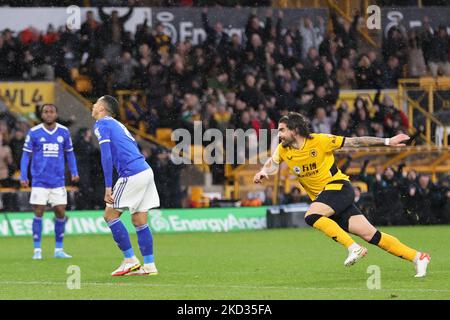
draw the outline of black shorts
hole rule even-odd
[[[325,188],[314,201],[323,203],[331,207],[335,213],[329,218],[336,222],[343,229],[348,232],[348,223],[351,216],[363,214],[359,208],[354,203],[355,196],[352,184],[346,180],[336,180],[327,184]]]

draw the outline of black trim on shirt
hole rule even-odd
[[[333,176],[338,172],[338,168],[337,167],[336,162],[334,162],[329,171],[330,171],[331,175]]]

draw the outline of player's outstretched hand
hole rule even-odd
[[[112,196],[112,189],[110,188],[105,188],[105,192],[104,201],[109,204],[113,204],[114,202],[114,198]]]
[[[390,146],[394,146],[399,147],[406,146],[406,144],[401,142],[403,142],[407,141],[411,138],[408,135],[404,134],[399,134],[395,136],[391,138],[390,137],[389,144]]]
[[[74,184],[75,183],[79,182],[80,179],[78,175],[74,175],[76,176],[72,176],[71,180]]]
[[[265,173],[261,171],[257,173],[254,177],[254,183],[261,183],[263,179],[268,179],[268,175]]]
[[[21,187],[24,188],[29,188],[29,181],[27,180],[22,180],[21,182],[20,180]]]

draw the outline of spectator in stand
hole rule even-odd
[[[267,39],[270,33],[270,28],[269,30],[270,24],[266,24],[266,28],[262,27],[262,24],[258,17],[257,17],[255,12],[252,12],[249,16],[245,28],[245,35],[247,40],[249,41],[252,37],[253,34],[257,34],[260,38],[260,39],[265,40]],[[268,9],[269,12],[272,9]]]
[[[340,116],[337,121],[334,125],[332,129],[332,134],[342,136],[348,137],[352,135],[352,131],[350,130],[349,123],[349,118],[346,116]]]
[[[263,103],[263,97],[260,91],[256,86],[256,77],[252,74],[247,74],[245,77],[245,83],[242,87],[241,85],[240,99],[247,103],[247,105],[258,106]]]
[[[94,14],[92,10],[88,10],[86,13],[86,18],[85,22],[81,25],[80,34],[83,40],[91,42],[95,42],[97,39],[97,35],[98,29],[100,26],[100,22],[99,22],[94,18]]]
[[[299,188],[295,187],[293,187],[290,192],[290,193],[285,195],[284,202],[284,204],[293,204],[302,202],[302,196],[300,191]]]
[[[358,11],[354,11],[353,20],[351,24],[343,18],[338,18],[333,10],[330,15],[333,25],[334,33],[336,34],[336,38],[342,43],[342,47],[346,50],[345,54],[348,54],[349,49],[358,50],[357,35],[357,29],[360,16]]]
[[[159,120],[159,126],[163,128],[168,128],[175,129],[179,127],[180,115],[180,111],[181,107],[178,101],[174,99],[174,95],[171,93],[166,93],[162,99],[162,104],[157,107],[157,112]]]
[[[228,34],[223,31],[223,24],[219,21],[216,22],[213,29],[210,25],[207,14],[209,9],[205,8],[202,11],[201,17],[204,29],[207,35],[207,37],[204,44],[212,49],[216,51],[225,56],[228,51],[229,43],[229,38]]]
[[[422,47],[422,41],[416,29],[412,29],[409,33],[408,40],[408,77],[420,77],[425,76],[427,71],[423,52]]]
[[[332,120],[328,117],[327,117],[325,109],[321,107],[320,107],[316,109],[316,113],[312,121],[311,120],[311,125],[313,129],[314,132],[319,133],[324,133],[331,134],[331,132]]]
[[[22,150],[25,140],[25,132],[19,129],[15,129],[13,135],[9,143],[10,150],[11,149],[13,161],[13,169],[14,171],[19,169],[20,167],[20,163],[22,155]]]
[[[357,88],[358,89],[371,89],[377,86],[375,81],[376,77],[369,58],[366,54],[362,54],[360,58],[357,66],[355,69]]]
[[[384,175],[376,174],[374,188],[374,192],[376,211],[375,224],[380,225],[402,225],[407,223],[404,213],[404,207],[401,201],[401,194],[400,183],[393,168],[389,167],[384,171]]]
[[[341,64],[339,69],[337,70],[336,75],[336,79],[339,85],[340,90],[341,89],[353,89],[356,87],[356,83],[355,72],[351,66],[349,60],[345,58],[341,60]]]
[[[384,39],[383,43],[383,47],[382,49],[384,61],[387,62],[389,58],[393,56],[397,58],[401,67],[407,62],[407,51],[408,49],[406,32],[403,26],[395,26],[389,29],[387,38]]]
[[[440,26],[437,31],[432,34],[430,32],[426,33],[427,42],[429,43],[429,47],[427,51],[428,56],[427,59],[431,74],[433,77],[437,77],[439,73],[446,76],[450,76],[449,47],[450,38],[448,34],[445,26]]]
[[[114,78],[118,80],[114,82],[114,90],[128,90],[134,87],[137,71],[138,64],[130,52],[125,51],[122,55],[118,62],[114,67]]]
[[[412,214],[417,215],[419,224],[434,224],[437,222],[437,218],[433,209],[434,205],[434,200],[435,194],[439,192],[431,181],[428,175],[420,174],[415,185],[410,185],[408,192],[407,198],[407,202],[409,205],[409,209],[414,213]]]
[[[154,31],[153,32],[153,36],[152,43],[154,47],[152,49],[160,56],[168,56],[173,50],[173,46],[171,42],[171,37],[165,33],[164,26],[161,22],[158,22]]]
[[[92,209],[94,206],[94,182],[92,178],[95,174],[92,163],[95,162],[96,153],[92,138],[93,136],[91,129],[81,128],[78,132],[77,136],[74,142],[74,147],[80,179],[79,182],[79,192],[76,201],[76,207],[80,210]]]
[[[300,36],[302,40],[302,58],[304,59],[311,48],[318,50],[320,45],[323,40],[325,31],[325,25],[324,20],[321,16],[317,16],[318,23],[315,27],[310,17],[300,18],[299,28]]]
[[[377,52],[373,50],[371,50],[366,54],[370,61],[373,74],[374,78],[374,88],[378,89],[382,87],[383,74],[384,62],[379,60],[378,57]]]
[[[117,10],[112,11],[111,16],[104,12],[103,6],[99,6],[98,13],[103,23],[101,32],[102,32],[101,38],[104,45],[107,45],[112,43],[121,45],[120,44],[124,36],[125,32],[124,24],[130,19],[133,13],[135,7],[130,7],[127,13],[120,18]]]
[[[0,133],[0,186],[8,187],[10,184],[11,171],[13,164],[13,159],[11,150],[9,146],[5,143],[4,138],[2,133]]]
[[[181,118],[181,126],[186,129],[189,130],[191,134],[193,134],[194,126],[194,122],[200,120],[200,116],[201,106],[198,98],[195,94],[187,93],[184,96],[183,103],[180,114]]]
[[[180,186],[180,172],[181,166],[174,164],[170,158],[170,153],[166,150],[162,148],[157,148],[152,154],[151,158],[147,158],[147,162],[150,163],[154,172],[155,179],[155,183],[157,187],[160,198],[161,207],[166,208],[177,208],[181,207],[181,194],[182,194]]]
[[[398,58],[394,56],[390,56],[387,61],[387,62],[384,67],[383,72],[383,79],[382,88],[396,88],[398,80],[401,76],[401,69]]]

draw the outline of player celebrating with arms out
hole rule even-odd
[[[360,210],[354,203],[354,192],[348,176],[344,174],[337,168],[332,151],[342,147],[353,147],[383,145],[397,147],[406,146],[402,143],[410,138],[406,134],[401,134],[386,139],[374,137],[355,137],[349,138],[324,134],[310,133],[308,120],[299,113],[292,112],[280,119],[278,129],[278,134],[281,142],[271,157],[266,162],[263,168],[254,176],[254,182],[259,183],[264,179],[278,171],[280,162],[285,161],[289,167],[297,176],[299,181],[313,201],[305,215],[305,221],[311,226],[320,230],[326,235],[347,248],[349,253],[344,265],[349,267],[367,254],[367,249],[356,243],[347,232],[354,234],[392,254],[415,263],[417,277],[424,277],[431,257],[426,253],[419,252],[403,244],[396,238],[388,234],[378,231],[365,217]]]
[[[55,214],[55,239],[56,243],[55,248],[54,257],[59,258],[70,258],[72,257],[63,251],[63,240],[66,220],[65,211],[67,203],[67,193],[65,187],[65,154],[67,158],[72,182],[77,182],[79,179],[76,162],[69,130],[64,126],[56,122],[58,115],[56,106],[52,104],[44,104],[40,110],[40,115],[43,123],[36,126],[30,129],[26,137],[21,160],[21,186],[25,188],[29,188],[28,172],[28,168],[31,158],[31,173],[32,181],[30,202],[33,206],[34,212],[34,216],[32,224],[32,230],[34,245],[34,252],[33,259],[38,260],[42,259],[41,239],[42,229],[42,219],[47,203],[52,206]]]
[[[131,275],[154,275],[158,273],[154,262],[153,249],[153,238],[147,222],[148,210],[160,206],[159,197],[154,180],[153,172],[138,148],[135,140],[123,124],[112,118],[118,114],[119,106],[118,101],[112,96],[105,95],[98,99],[92,110],[92,117],[97,120],[94,126],[94,132],[99,141],[101,152],[101,159],[105,182],[105,194],[104,198],[106,205],[104,217],[112,233],[113,237],[124,256],[123,263],[110,275],[114,276]],[[142,268],[139,261],[135,255],[130,240],[128,232],[120,219],[121,213],[128,208],[132,216],[132,221],[137,233],[139,247],[144,260]],[[118,180],[112,190],[113,170],[113,164],[118,174]]]

